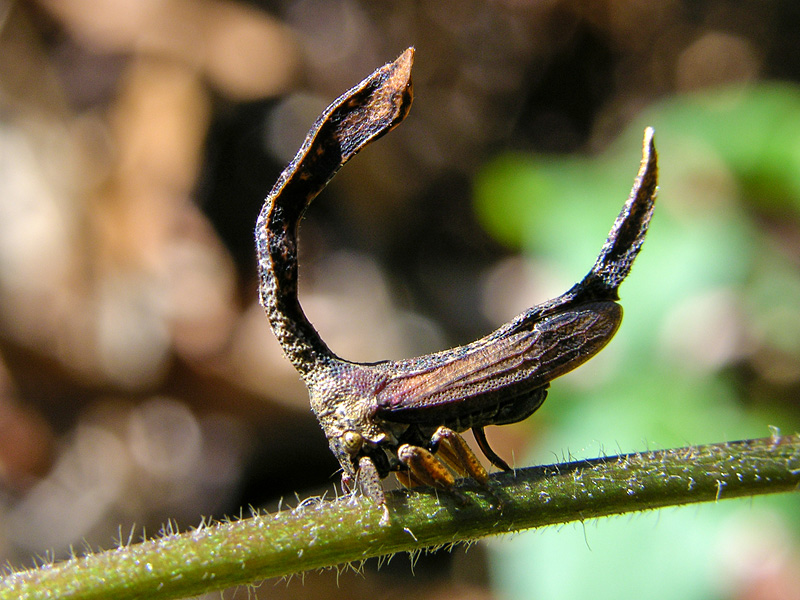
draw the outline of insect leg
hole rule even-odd
[[[486,484],[488,480],[488,473],[460,434],[449,428],[440,426],[432,436],[432,443],[440,458],[453,468],[456,472],[465,477],[471,477],[482,484]]]
[[[424,448],[408,444],[402,444],[397,451],[397,456],[402,463],[407,466],[410,472],[410,482],[415,480],[426,485],[447,489],[451,488],[455,483],[455,479],[445,465],[430,452]]]
[[[356,475],[356,482],[363,495],[367,497],[378,505],[385,506],[386,502],[385,494],[383,489],[378,471],[373,461],[368,456],[364,456],[359,459]],[[343,476],[343,484],[347,487],[352,487],[350,483],[352,478]]]
[[[506,462],[500,457],[493,450],[489,445],[483,427],[473,427],[472,431],[476,441],[480,449],[493,465],[504,471],[510,471],[512,470]]]
[[[424,484],[417,478],[416,478],[410,470],[406,470],[402,471],[396,471],[395,476],[402,485],[407,488],[413,488]]]

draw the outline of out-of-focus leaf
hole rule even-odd
[[[651,229],[630,276],[620,289],[625,315],[620,332],[597,359],[603,372],[594,386],[580,371],[553,383],[547,403],[526,425],[537,429],[536,416],[551,425],[522,464],[550,462],[561,455],[584,456],[764,436],[772,424],[792,431],[799,419],[789,408],[776,412],[749,400],[728,370],[755,348],[771,348],[786,360],[800,359],[800,274],[783,253],[775,251],[769,231],[752,219],[749,206],[764,214],[785,216],[796,229],[800,218],[800,90],[786,85],[763,85],[672,99],[648,111],[641,123],[631,126],[602,158],[504,156],[487,165],[475,182],[475,208],[484,225],[498,240],[547,260],[571,282],[579,280],[589,269],[627,193],[638,165],[639,142],[644,125],[654,125],[660,160],[660,193]],[[533,532],[496,545],[495,573],[509,597],[590,597],[709,598],[728,592],[716,577],[726,524],[742,510],[740,504],[709,509],[673,512],[655,522],[650,518],[589,524],[587,530],[588,552],[581,532]],[[766,509],[778,523],[791,521],[785,507],[797,510],[797,498]],[[670,585],[658,584],[669,571]],[[592,362],[582,369],[591,376]]]

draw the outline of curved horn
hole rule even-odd
[[[410,47],[396,60],[383,66],[331,104],[316,121],[297,154],[281,175],[265,201],[256,224],[256,239],[260,280],[260,300],[267,313],[271,325],[286,355],[304,378],[311,376],[322,364],[337,360],[303,312],[297,296],[297,234],[300,221],[307,207],[343,165],[366,145],[380,137],[401,122],[408,113],[413,98],[411,77],[414,49]]]

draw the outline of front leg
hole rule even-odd
[[[363,495],[382,508],[382,513],[380,525],[389,525],[389,513],[385,494],[379,473],[372,459],[366,456],[362,456],[358,462],[358,467],[355,476],[355,486],[352,477],[343,472],[342,479],[343,487],[347,490],[351,490],[356,487],[360,490]]]
[[[380,476],[374,463],[368,456],[362,456],[359,460],[355,476],[350,475],[345,472],[342,473],[342,486],[344,491],[351,492],[357,489],[365,496],[378,505],[385,506],[386,502],[385,493],[382,486]]]

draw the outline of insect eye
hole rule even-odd
[[[345,431],[340,438],[344,448],[349,454],[354,455],[360,450],[363,444],[363,436],[355,431]]]

